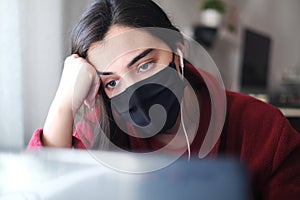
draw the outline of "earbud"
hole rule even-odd
[[[180,58],[180,66],[181,70],[182,78],[184,77],[184,64],[183,55],[182,51],[178,48],[177,47],[177,52]]]

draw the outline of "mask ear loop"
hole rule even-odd
[[[186,129],[183,118],[183,100],[181,103],[181,122],[185,137],[187,145],[188,155],[188,161],[190,161],[191,153],[190,147],[190,143]],[[184,79],[184,65],[183,54],[182,52],[178,47],[177,52],[179,56],[180,60],[181,77],[183,81]]]

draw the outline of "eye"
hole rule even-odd
[[[153,62],[150,62],[146,63],[138,67],[138,72],[145,72],[151,69],[153,65]]]
[[[115,80],[108,82],[105,86],[106,88],[113,89],[118,85],[119,81],[120,80]]]

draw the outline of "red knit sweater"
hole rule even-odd
[[[291,126],[288,121],[277,108],[248,96],[232,92],[226,91],[227,110],[225,121],[220,139],[211,151],[209,156],[218,156],[222,155],[239,158],[248,168],[252,179],[253,197],[255,199],[279,200],[280,199],[300,199],[300,134],[295,131]],[[215,86],[214,91],[218,90],[217,83],[213,77],[206,72],[187,65],[186,74],[186,78],[194,85],[201,85],[201,94],[200,117],[199,128],[196,136],[191,145],[191,151],[193,155],[197,155],[202,144],[203,139],[207,131],[210,120],[211,112],[211,104],[209,92],[203,80],[213,82]],[[131,150],[152,150],[157,148],[155,141],[133,138],[128,135],[125,139],[123,135],[117,143],[124,144],[128,144],[127,148]],[[41,139],[42,129],[38,129],[33,135],[28,147],[29,148],[43,147]],[[73,139],[73,148],[85,148],[80,139],[80,134],[76,130]]]

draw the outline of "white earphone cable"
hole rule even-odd
[[[184,122],[183,117],[183,102],[181,102],[181,122],[185,137],[187,145],[188,155],[188,161],[190,161],[191,154],[190,145],[189,139],[188,136]],[[178,55],[179,53],[180,60],[181,76],[182,80],[184,80],[184,69],[183,54],[181,50],[179,49],[177,49]]]
[[[182,104],[181,102],[181,121],[182,127],[184,132],[187,145],[188,155],[188,161],[190,161],[191,154],[190,145],[189,139],[187,133],[183,120],[183,116],[182,111],[183,113]]]

